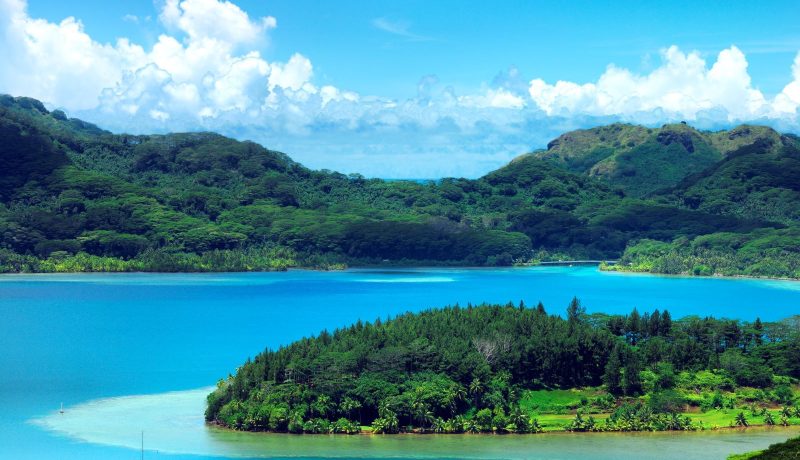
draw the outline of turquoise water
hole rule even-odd
[[[646,438],[631,436],[580,438],[555,435],[547,437],[471,437],[467,444],[447,436],[396,440],[316,438],[299,443],[290,437],[232,435],[207,429],[186,409],[202,405],[201,392],[186,391],[208,386],[266,346],[274,347],[321,330],[408,311],[456,303],[543,301],[549,312],[562,312],[574,294],[592,311],[627,313],[635,306],[642,310],[669,308],[675,317],[693,314],[772,320],[800,313],[800,283],[785,281],[702,279],[602,273],[591,267],[554,267],[550,268],[479,270],[424,269],[402,270],[354,270],[326,273],[301,271],[255,274],[138,274],[0,275],[0,459],[138,458],[137,446],[144,429],[148,458],[214,458],[236,456],[382,457],[386,456],[465,457],[468,453],[451,451],[470,444],[469,453],[484,452],[480,458],[532,458],[560,458],[555,454],[586,443],[595,457],[637,444],[658,446],[658,442],[710,445],[717,441],[720,453],[761,447],[792,434],[784,430],[680,437]],[[52,419],[62,401],[66,407],[65,417]],[[151,395],[153,399],[132,398],[128,395]]]

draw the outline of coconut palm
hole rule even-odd
[[[448,423],[440,417],[435,417],[432,421],[432,430],[436,433],[441,433],[450,432]]]
[[[469,433],[476,433],[480,432],[480,428],[477,423],[474,419],[469,419],[465,421],[464,427],[465,431]]]
[[[469,386],[469,392],[471,396],[472,394],[474,406],[477,408],[479,408],[480,398],[483,393],[485,388],[483,384],[478,377],[474,377]]]
[[[515,431],[520,433],[524,433],[529,431],[529,423],[530,419],[520,407],[518,404],[511,409],[509,416],[509,420],[511,424],[515,425],[516,429]]]
[[[359,401],[345,396],[340,404],[340,409],[348,418],[352,418],[353,413],[357,411],[359,412],[358,417],[360,423],[361,421],[361,413],[362,403]]]

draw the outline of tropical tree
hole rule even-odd
[[[473,399],[473,403],[474,407],[479,408],[480,406],[481,397],[485,389],[484,385],[478,377],[474,377],[469,385],[469,392]]]

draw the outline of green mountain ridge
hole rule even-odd
[[[662,189],[674,187],[687,176],[704,170],[740,148],[762,140],[772,140],[776,145],[782,136],[771,128],[760,126],[742,125],[732,129],[714,132],[704,132],[682,123],[665,125],[660,128],[653,128],[617,123],[611,125],[565,133],[549,143],[546,150],[534,152],[533,156],[551,161],[573,172],[595,177],[622,188],[631,196],[646,196]]]
[[[685,125],[669,125],[659,130],[620,124],[564,134],[551,144],[549,157],[541,152],[522,156],[479,179],[446,178],[435,182],[389,181],[308,169],[285,154],[209,132],[158,135],[114,134],[55,110],[51,112],[35,99],[0,96],[0,221],[0,271],[77,271],[156,270],[167,271],[250,270],[383,264],[505,265],[548,258],[616,258],[641,241],[675,242],[719,234],[738,235],[740,239],[781,238],[793,231],[797,205],[790,182],[798,171],[782,167],[796,152],[798,138],[779,135],[769,128],[744,126],[720,133],[703,133]],[[786,195],[779,214],[736,202],[736,164],[752,156],[775,160],[755,176],[764,189],[762,201],[769,199],[772,187]],[[652,190],[599,173],[607,165],[626,162],[636,170],[631,178],[656,177],[646,180]],[[749,274],[798,276],[792,264],[772,265]],[[590,152],[624,143],[626,148],[601,157]],[[784,245],[789,253],[769,256],[784,262],[795,256],[799,249]],[[728,196],[729,207],[714,205],[713,193]],[[699,155],[706,159],[692,163],[673,160],[683,155]],[[578,169],[570,158],[593,158]],[[753,264],[736,258],[738,273]],[[664,161],[680,163],[673,169],[663,167]]]

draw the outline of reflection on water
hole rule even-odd
[[[515,459],[567,459],[580,458],[632,460],[646,458],[678,459],[682,460],[724,458],[731,453],[760,449],[798,434],[799,429],[752,429],[744,431],[725,430],[713,432],[686,433],[594,434],[486,435],[296,435],[234,432],[205,426],[202,415],[206,396],[212,388],[198,390],[102,399],[66,408],[62,415],[57,411],[31,422],[48,430],[79,441],[136,449],[140,448],[141,432],[144,431],[146,449],[151,452],[238,457],[284,458],[299,457],[328,458],[426,458]]]

